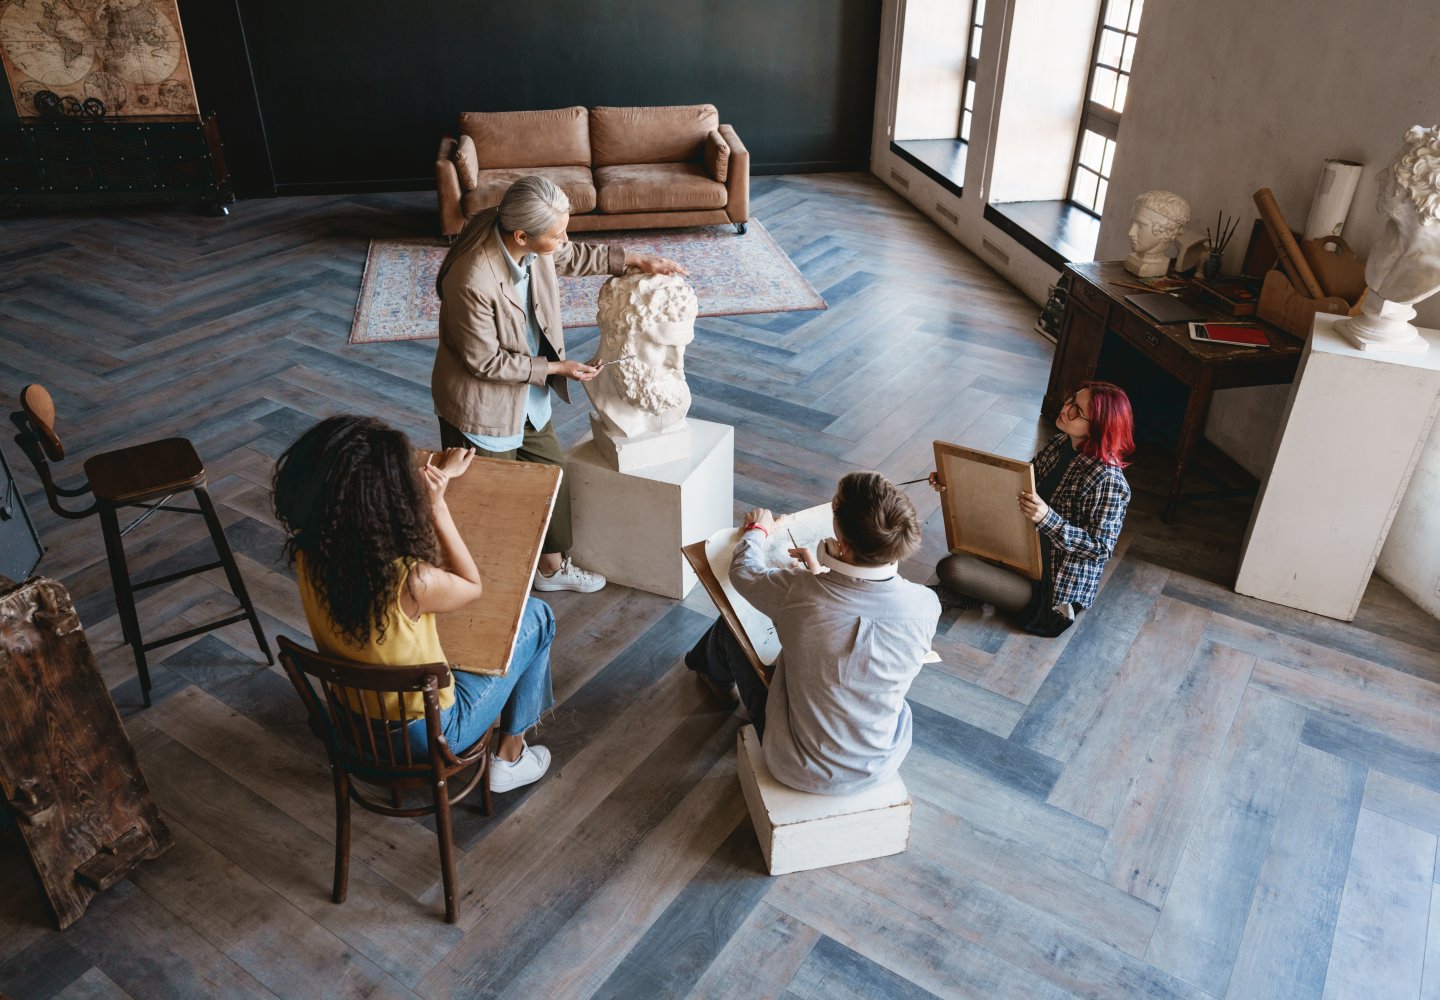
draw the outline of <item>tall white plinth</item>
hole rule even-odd
[[[589,434],[567,453],[574,539],[572,553],[577,563],[605,575],[610,582],[676,599],[684,598],[698,581],[680,551],[682,546],[733,525],[734,459],[734,427],[690,418],[690,457],[627,472],[617,471],[600,452]]]
[[[1244,544],[1235,590],[1241,594],[1346,621],[1354,618],[1387,533],[1440,406],[1440,349],[1419,354],[1361,351],[1333,328],[1339,317],[1319,313],[1290,393],[1274,460],[1255,505]],[[1419,331],[1432,345],[1440,342],[1440,331]]]

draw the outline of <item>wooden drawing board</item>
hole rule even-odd
[[[725,597],[724,592],[706,554],[708,540],[702,540],[682,546],[682,553],[695,572],[701,585],[711,597],[724,620],[736,637],[748,661],[768,688],[772,671],[762,662],[750,641],[734,609]]]
[[[475,457],[464,475],[450,481],[446,491],[447,504],[459,531],[478,568],[484,588],[481,598],[466,608],[438,616],[439,639],[452,668],[473,673],[500,675],[506,674],[560,482],[561,471],[558,467],[535,463]],[[422,462],[430,454],[421,452]]]
[[[1041,554],[1038,534],[1034,525],[1017,507],[1018,493],[1036,491],[1032,464],[936,440],[933,445],[939,480],[945,488],[941,501],[947,544],[951,551],[970,553],[1013,568],[1037,581],[1042,577]]]

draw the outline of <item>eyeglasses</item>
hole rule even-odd
[[[1080,419],[1088,422],[1090,418],[1081,409],[1076,400],[1075,396],[1072,395],[1064,400],[1060,412],[1062,417],[1066,419]]]

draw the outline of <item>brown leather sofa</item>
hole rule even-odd
[[[447,137],[441,143],[435,164],[442,233],[454,237],[474,213],[498,204],[507,187],[522,175],[537,174],[550,178],[566,192],[572,204],[570,231],[679,227],[732,223],[742,235],[748,221],[749,154],[731,126],[721,124],[713,104],[659,107],[573,107],[556,110],[460,114],[458,139]]]

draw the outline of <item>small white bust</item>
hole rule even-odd
[[[599,361],[635,356],[629,360],[607,365],[595,379],[583,383],[602,425],[595,430],[622,439],[664,434],[683,429],[691,400],[683,369],[685,346],[694,339],[694,323],[699,309],[695,293],[682,276],[631,273],[607,279],[599,295],[598,324],[600,328]]]
[[[1429,346],[1409,321],[1416,315],[1413,305],[1440,290],[1440,128],[1411,127],[1395,162],[1378,173],[1377,210],[1387,217],[1383,233],[1367,260],[1365,275],[1368,288],[1360,315],[1337,322],[1337,328],[1361,349],[1423,353]]]
[[[1134,201],[1129,237],[1132,251],[1125,261],[1125,269],[1135,275],[1144,277],[1164,275],[1168,271],[1171,255],[1168,251],[1171,244],[1181,235],[1190,218],[1190,208],[1185,200],[1171,191],[1153,190],[1141,194]]]

